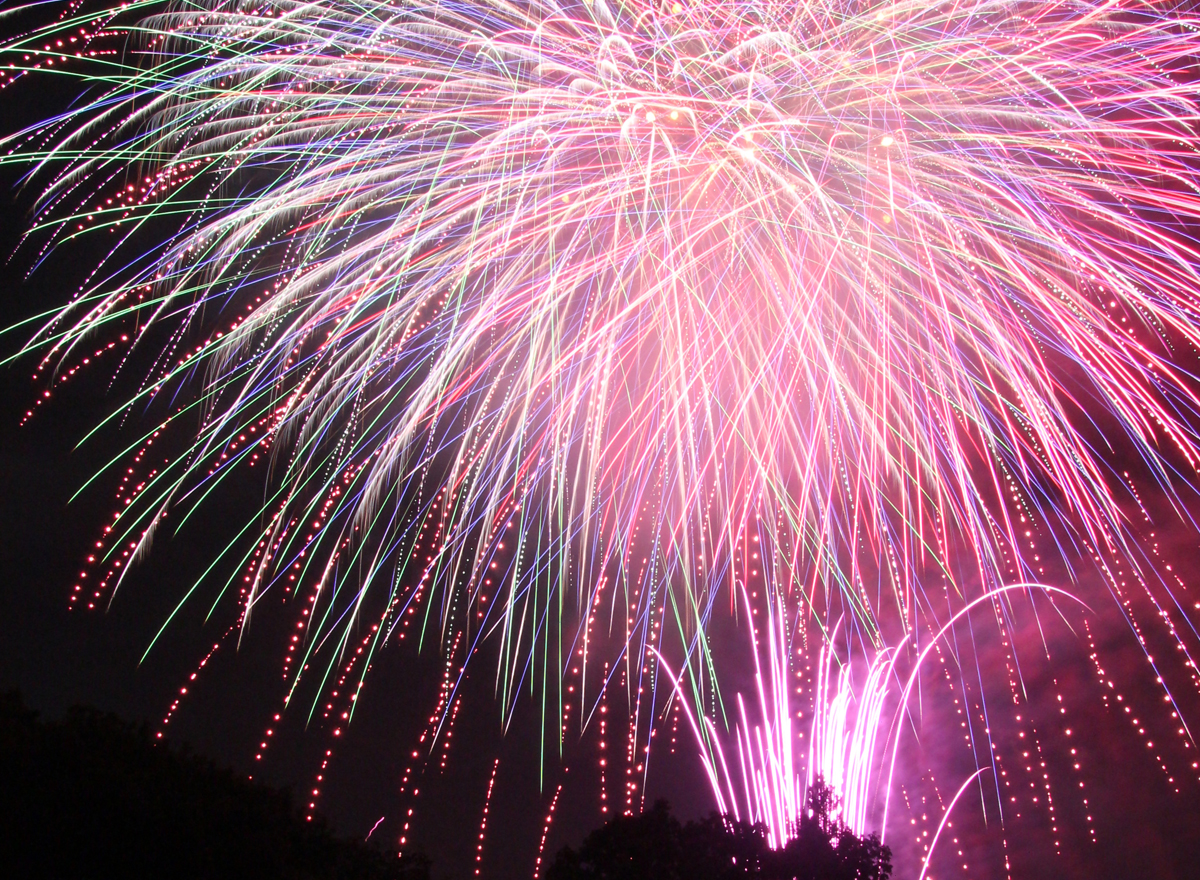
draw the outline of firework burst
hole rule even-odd
[[[652,649],[689,658],[708,652],[707,624],[739,578],[827,621],[841,615],[875,652],[1007,583],[1039,580],[1045,557],[1136,558],[1110,450],[1118,448],[1169,494],[1197,461],[1197,393],[1186,364],[1200,339],[1198,253],[1190,230],[1200,214],[1194,67],[1200,36],[1192,19],[1152,3],[699,3],[651,4],[205,0],[186,4],[128,3],[116,12],[80,12],[4,46],[12,77],[77,57],[108,84],[75,111],[9,140],[10,157],[48,175],[36,225],[49,246],[108,235],[112,254],[70,305],[57,309],[30,345],[44,354],[38,376],[61,382],[109,349],[154,362],[128,409],[157,412],[89,581],[77,600],[101,603],[166,524],[184,521],[240,467],[266,464],[266,500],[228,545],[243,622],[268,590],[303,596],[303,618],[285,667],[294,681],[327,645],[329,675],[362,676],[380,643],[413,627],[468,655],[479,638],[493,638],[506,714],[524,686],[540,693],[546,717],[569,714],[561,684],[575,656],[624,657],[630,693],[654,692]],[[368,615],[375,622],[365,643],[353,628]],[[439,718],[457,706],[450,683]],[[152,467],[148,448],[173,450]]]
[[[849,663],[834,673],[835,654],[828,645],[820,650],[812,716],[804,726],[792,695],[794,649],[787,635],[791,632],[782,598],[776,596],[766,620],[766,646],[760,645],[753,625],[746,627],[755,664],[754,693],[757,722],[750,720],[742,694],[737,695],[736,762],[726,754],[718,724],[706,716],[698,723],[684,696],[683,710],[700,749],[700,758],[720,813],[764,827],[769,846],[781,849],[799,828],[803,809],[807,809],[806,791],[816,783],[827,786],[833,798],[829,818],[864,836],[877,785],[877,743],[887,709],[888,688],[895,668],[895,653],[884,650],[870,663],[865,682],[856,688]],[[807,726],[811,734],[806,761],[797,752],[800,742],[796,729]],[[741,594],[748,618],[755,616],[744,589]]]

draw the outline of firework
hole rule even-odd
[[[875,751],[895,660],[891,652],[881,652],[870,665],[865,684],[855,689],[848,664],[839,671],[835,690],[830,691],[833,662],[832,649],[824,647],[819,665],[820,678],[815,700],[817,711],[812,723],[811,748],[807,771],[807,782],[811,787],[818,778],[824,780],[839,801],[833,817],[843,822],[859,836],[865,833],[874,785]],[[851,714],[852,702],[857,704]]]
[[[49,388],[106,359],[145,371],[124,412],[150,414],[77,603],[106,602],[158,532],[182,527],[233,474],[259,467],[267,501],[231,533],[212,600],[236,600],[241,628],[268,592],[294,597],[302,614],[284,666],[293,689],[306,669],[342,695],[313,703],[337,718],[382,644],[412,634],[444,645],[447,675],[429,736],[453,720],[461,661],[489,638],[506,723],[521,692],[533,693],[560,738],[570,717],[582,725],[617,673],[634,702],[657,692],[655,650],[696,671],[696,705],[720,703],[708,632],[715,610],[737,606],[732,583],[775,592],[790,613],[823,623],[842,617],[877,655],[923,628],[931,632],[985,596],[1003,628],[1011,584],[1040,581],[1048,560],[1092,559],[1120,601],[1119,563],[1140,583],[1147,572],[1126,515],[1138,480],[1177,500],[1177,479],[1195,485],[1197,398],[1188,354],[1199,344],[1195,68],[1200,32],[1187,14],[1152,3],[790,3],[428,2],[203,0],[183,7],[133,1],[112,12],[80,11],[4,46],[8,82],[34,69],[84,71],[106,85],[74,110],[8,140],[5,162],[36,166],[44,187],[31,248],[104,238],[110,254],[70,304],[55,308],[31,343]],[[1112,449],[1141,470],[1117,480]]]
[[[767,619],[765,652],[751,624],[746,627],[755,664],[755,692],[758,723],[750,721],[742,694],[737,694],[736,764],[726,756],[717,724],[706,715],[698,725],[685,697],[682,706],[700,749],[700,758],[720,812],[764,827],[769,845],[781,849],[799,828],[802,811],[807,808],[806,789],[819,781],[828,786],[834,799],[829,817],[859,835],[866,833],[868,814],[876,788],[876,747],[896,655],[890,651],[881,652],[870,665],[864,685],[855,688],[848,663],[833,677],[834,653],[829,645],[821,648],[811,720],[804,726],[791,696],[791,659],[796,652],[787,637],[790,630],[781,597],[775,597]],[[810,745],[803,773],[797,758],[798,729],[805,726],[811,731]],[[747,621],[753,618],[750,600],[742,590]],[[763,660],[769,673],[763,676]]]

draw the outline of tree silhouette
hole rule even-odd
[[[832,790],[819,779],[808,791],[804,813],[784,849],[771,850],[763,826],[753,825],[715,814],[698,822],[681,823],[671,815],[668,804],[661,800],[641,815],[617,817],[587,836],[578,851],[568,846],[559,852],[547,873],[546,880],[741,880],[747,876],[764,880],[888,880],[892,870],[890,850],[876,836],[858,837],[836,817],[836,799]]]
[[[93,709],[74,708],[61,721],[43,722],[24,706],[17,693],[0,694],[0,874],[7,878],[171,878],[175,880],[252,877],[258,880],[429,880],[429,862],[417,856],[402,861],[357,841],[337,838],[323,822],[305,822],[287,794],[249,781],[206,760],[155,742],[149,731]]]
[[[837,800],[831,788],[818,778],[808,789],[805,808],[796,829],[783,849],[770,855],[780,863],[769,876],[791,880],[888,880],[892,870],[890,849],[882,844],[876,835],[859,837],[836,816]]]

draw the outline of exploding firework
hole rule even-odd
[[[862,836],[867,830],[868,814],[877,785],[877,745],[896,655],[883,650],[869,666],[865,683],[856,688],[847,663],[834,676],[834,653],[828,645],[820,650],[814,705],[816,709],[807,725],[812,735],[804,771],[796,753],[799,743],[796,704],[791,698],[791,659],[795,653],[788,637],[790,630],[782,598],[776,596],[766,620],[766,646],[761,646],[752,624],[746,627],[755,664],[756,723],[749,718],[742,694],[737,694],[736,763],[726,756],[718,724],[706,716],[699,725],[685,701],[682,709],[701,749],[700,757],[720,813],[764,827],[769,846],[782,848],[799,827],[802,811],[807,807],[806,790],[820,780],[833,794],[830,818]],[[748,620],[753,618],[750,600],[742,590]]]
[[[881,795],[885,823],[905,712],[924,661],[973,606],[996,600],[1007,591],[1037,589],[1073,598],[1059,589],[1025,584],[1003,587],[978,598],[951,618],[916,656],[895,708],[888,705],[889,690],[903,646],[879,652],[868,665],[864,681],[856,687],[850,663],[842,663],[835,677],[833,644],[837,639],[840,622],[819,652],[810,720],[804,725],[791,694],[793,659],[803,653],[794,648],[788,635],[796,629],[790,626],[782,597],[772,596],[766,618],[766,644],[762,646],[753,622],[746,627],[755,668],[756,724],[748,715],[742,694],[737,695],[738,713],[735,728],[737,763],[727,758],[718,725],[706,715],[699,724],[685,700],[682,707],[700,750],[700,757],[720,812],[764,827],[769,845],[781,849],[799,826],[807,788],[821,781],[833,796],[830,817],[863,836],[876,795]],[[808,726],[811,737],[803,772],[797,758],[798,728]],[[887,734],[892,743],[890,765],[880,755],[880,732]],[[740,591],[747,622],[756,616],[745,588]],[[941,828],[929,846],[932,852]],[[989,769],[983,766],[970,780]]]
[[[860,836],[866,831],[870,799],[873,792],[875,751],[894,662],[887,652],[882,652],[870,666],[865,683],[859,689],[854,686],[849,666],[844,666],[838,673],[835,689],[831,691],[833,659],[830,648],[824,648],[819,662],[821,671],[816,699],[818,710],[812,724],[812,740],[807,771],[807,783],[811,786],[819,778],[827,783],[838,800],[834,815]]]
[[[446,680],[429,735],[453,720],[462,659],[489,639],[506,720],[523,689],[535,693],[559,732],[607,693],[585,671],[620,661],[627,692],[653,700],[657,651],[699,670],[698,703],[718,701],[708,630],[715,611],[736,606],[732,583],[769,590],[820,628],[839,616],[876,654],[988,595],[1001,630],[1010,623],[1009,594],[991,591],[1089,560],[1124,607],[1123,577],[1145,584],[1149,567],[1130,530],[1137,482],[1173,498],[1195,480],[1197,397],[1189,360],[1198,342],[1199,257],[1190,229],[1200,215],[1194,68],[1200,33],[1187,15],[1150,3],[612,3],[203,0],[183,7],[143,2],[69,16],[5,45],[6,84],[34,69],[98,71],[103,91],[59,118],[9,139],[7,161],[36,166],[45,183],[30,248],[104,239],[109,255],[70,304],[55,309],[32,343],[47,390],[106,359],[145,376],[123,410],[151,420],[127,457],[118,506],[73,602],[103,604],[158,533],[180,527],[237,473],[259,468],[267,501],[237,529],[201,586],[239,605],[238,630],[268,592],[293,597],[301,615],[284,666],[293,688],[306,670],[337,690],[323,712],[348,717],[371,658],[383,644],[416,632],[445,646]],[[1138,469],[1124,480],[1113,473],[1118,455]],[[1187,612],[1157,604],[1169,627]]]

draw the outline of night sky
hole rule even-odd
[[[261,505],[261,481],[255,473],[232,485],[178,536],[160,538],[107,608],[69,610],[69,594],[91,545],[113,509],[115,477],[101,478],[72,502],[74,492],[143,429],[136,412],[77,449],[86,432],[115,410],[139,377],[100,364],[59,388],[23,428],[20,419],[45,388],[31,380],[35,360],[25,357],[0,368],[0,688],[19,688],[30,705],[51,718],[79,702],[142,721],[228,766],[299,794],[319,788],[318,808],[341,833],[397,843],[407,820],[412,841],[432,857],[436,878],[468,878],[478,866],[487,879],[531,878],[550,805],[556,805],[544,847],[547,857],[601,823],[597,725],[568,733],[561,757],[554,739],[543,749],[536,701],[524,699],[506,731],[493,693],[494,655],[474,658],[450,737],[419,745],[444,678],[437,646],[389,645],[375,661],[352,724],[307,717],[314,695],[307,693],[277,722],[284,692],[281,662],[295,617],[285,609],[257,614],[240,641],[224,635],[237,618],[233,603],[223,603],[207,621],[208,602],[189,603],[143,661],[142,657],[161,625],[228,536],[228,525]],[[990,619],[970,633],[980,666],[949,672],[934,665],[920,696],[921,714],[906,730],[889,835],[900,880],[918,876],[915,840],[937,828],[942,808],[988,747],[966,729],[953,701],[987,695],[989,728],[1004,771],[1006,814],[995,812],[997,782],[988,773],[955,809],[955,844],[945,839],[931,874],[936,878],[1200,878],[1200,750],[1187,744],[1155,678],[1162,675],[1194,732],[1200,730],[1200,691],[1144,593],[1131,591],[1131,613],[1146,642],[1144,651],[1117,603],[1086,576],[1072,588],[1092,610],[1035,599],[1021,603],[1009,634],[1017,646],[1018,670]],[[0,325],[9,326],[65,302],[96,257],[86,246],[54,252],[26,279],[34,255],[16,247],[32,200],[9,167],[0,182],[4,203],[0,251],[7,256],[0,293]],[[647,784],[636,801],[667,797],[681,817],[697,817],[715,808],[688,733],[667,721],[655,742]],[[1142,499],[1155,521],[1139,526],[1148,554],[1182,575],[1177,597],[1188,612],[1200,596],[1197,537],[1154,494]],[[28,83],[0,95],[7,131],[72,99],[69,90],[36,90]],[[15,329],[0,336],[4,358],[18,350],[29,330]],[[623,704],[612,698],[609,738],[620,745]],[[476,862],[485,799],[494,774],[481,862]],[[735,635],[716,633],[717,649],[741,650]],[[189,690],[164,729],[161,723],[183,687]],[[263,760],[255,762],[267,728],[273,731]],[[216,643],[219,647],[194,681],[190,677]],[[1182,633],[1191,651],[1200,649],[1195,632]],[[1025,695],[1013,702],[1010,683]]]

